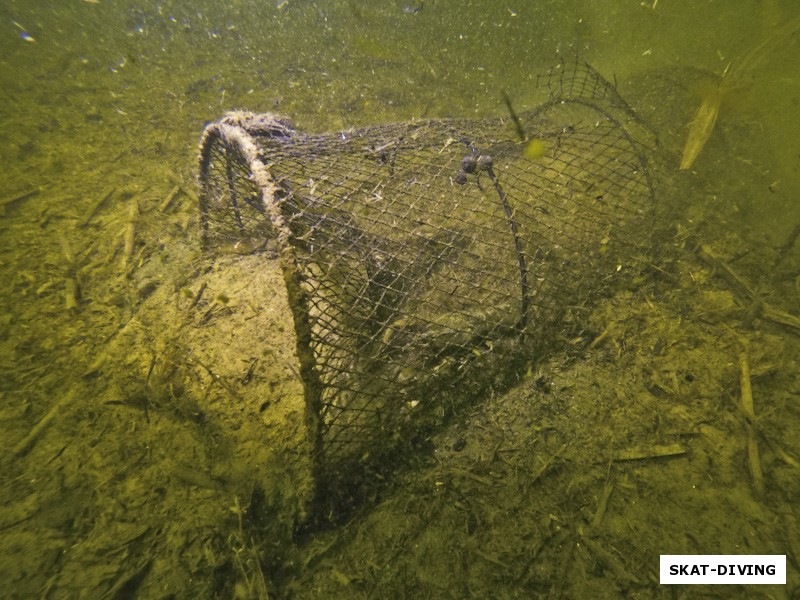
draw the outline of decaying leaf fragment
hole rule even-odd
[[[679,169],[684,170],[689,169],[705,145],[714,129],[722,100],[721,85],[719,92],[710,94],[706,96],[696,112],[691,125],[687,141],[684,147]]]
[[[737,60],[728,66],[720,78],[717,86],[706,95],[696,112],[690,126],[688,138],[683,150],[679,170],[686,170],[690,168],[704,147],[713,132],[723,98],[737,87],[753,78],[770,56],[800,28],[800,18],[795,18],[779,28],[759,43],[752,47]]]

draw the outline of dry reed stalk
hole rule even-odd
[[[135,244],[135,239],[136,223],[139,213],[137,200],[135,198],[131,200],[128,219],[124,234],[124,246],[122,258],[122,266],[123,270],[127,269],[131,261]]]
[[[756,432],[752,424],[755,423],[755,417],[751,385],[749,360],[746,350],[742,350],[739,355],[741,396],[742,407],[748,422],[747,442],[748,462],[752,481],[755,492],[760,496],[764,494],[764,483],[762,470],[756,436]]]

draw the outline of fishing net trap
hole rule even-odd
[[[206,249],[234,246],[255,252],[269,244],[277,250],[293,321],[307,427],[318,480],[326,482],[367,470],[417,432],[428,431],[468,399],[516,381],[535,357],[537,342],[557,325],[565,312],[585,305],[639,259],[647,242],[654,204],[647,133],[613,87],[588,66],[577,61],[552,69],[538,81],[547,98],[537,108],[518,114],[475,120],[433,119],[361,128],[321,135],[302,133],[272,114],[230,113],[205,128],[200,147],[200,199],[202,238]]]

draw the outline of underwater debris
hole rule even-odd
[[[722,84],[715,91],[704,98],[693,118],[687,140],[683,150],[679,170],[686,170],[690,168],[704,147],[714,130],[722,99]]]
[[[89,208],[81,222],[81,227],[86,227],[91,221],[98,211],[114,193],[117,189],[115,187],[111,187],[103,192]]]
[[[129,209],[128,221],[124,233],[124,248],[122,258],[122,268],[125,269],[130,265],[135,244],[136,223],[139,213],[138,203],[135,197],[131,202]]]
[[[14,26],[19,29],[19,38],[24,41],[31,43],[35,43],[36,41],[34,37],[30,35],[24,26],[17,22],[13,21]]]
[[[13,447],[11,454],[11,459],[17,459],[27,454],[45,430],[53,421],[58,416],[72,403],[79,397],[79,391],[78,387],[73,387],[54,403],[47,413],[42,417],[25,437]]]
[[[725,262],[716,256],[711,249],[700,244],[695,250],[697,257],[705,264],[711,268],[730,285],[734,292],[757,307],[759,316],[766,320],[783,326],[796,333],[800,333],[800,317],[776,308],[761,299],[742,277]]]
[[[24,200],[26,200],[37,195],[43,190],[40,186],[21,193],[15,194],[7,198],[0,200],[0,216],[5,216],[7,208],[8,208]]]
[[[72,311],[78,307],[80,295],[80,289],[77,280],[74,276],[68,276],[65,280],[65,306],[68,311]]]
[[[159,206],[159,212],[163,213],[167,212],[172,205],[175,199],[181,192],[181,188],[180,184],[176,184],[169,192]]]
[[[734,61],[727,66],[716,85],[705,95],[692,120],[687,141],[683,150],[679,170],[686,170],[690,168],[703,149],[714,129],[723,99],[746,80],[755,75],[757,69],[761,67],[776,49],[800,28],[800,17],[790,21],[760,43],[749,49],[738,61]]]
[[[755,421],[755,417],[751,384],[749,360],[747,350],[745,349],[739,353],[741,397],[742,407],[747,418],[747,446],[748,464],[754,490],[759,497],[764,494],[764,481],[755,430],[752,425]]]

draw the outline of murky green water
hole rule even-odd
[[[800,14],[792,0],[600,2],[555,1],[355,0],[232,0],[225,3],[4,0],[0,15],[0,427],[8,451],[0,469],[0,574],[6,598],[112,597],[116,598],[275,597],[672,597],[656,583],[658,553],[788,554],[789,586],[761,591],[735,587],[737,597],[793,597],[798,593],[798,388],[796,323],[785,317],[800,313],[800,249],[789,236],[800,223],[800,32],[790,25]],[[505,400],[442,433],[435,452],[370,499],[349,525],[300,538],[302,494],[289,489],[303,452],[263,454],[257,445],[280,428],[303,419],[283,404],[295,368],[280,361],[281,349],[205,354],[209,338],[183,333],[257,302],[242,293],[251,264],[226,280],[199,255],[195,204],[196,146],[204,125],[232,109],[277,112],[305,131],[327,131],[420,118],[505,116],[504,89],[520,111],[535,106],[537,76],[560,59],[578,54],[594,66],[658,135],[660,200],[673,207],[668,248],[657,261],[658,278],[604,302],[585,327],[583,350],[593,339],[588,366],[552,356]],[[749,347],[766,491],[752,493],[743,416],[738,412],[740,348]],[[763,44],[747,70],[731,68],[712,133],[690,170],[677,170],[695,112],[729,67]],[[658,447],[680,442],[686,455],[668,464],[644,449],[644,467],[610,459],[611,448]],[[748,282],[747,290],[700,257],[690,251],[703,244]],[[255,372],[260,401],[237,417],[232,407]],[[265,329],[263,345],[287,335],[282,319],[254,311]],[[614,365],[643,375],[621,379]],[[204,295],[199,282],[206,274],[214,290]],[[246,314],[231,330],[254,324]],[[695,526],[685,513],[714,525]],[[251,424],[266,419],[270,434]],[[284,412],[269,423],[270,406]],[[562,449],[587,446],[582,456]],[[280,285],[265,274],[261,286]]]

